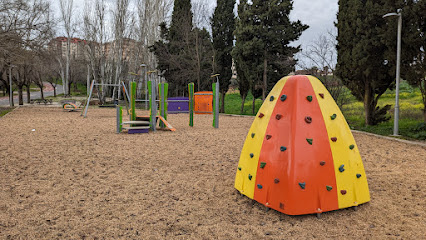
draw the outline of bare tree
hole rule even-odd
[[[71,50],[71,41],[73,36],[75,32],[75,24],[73,21],[73,16],[74,12],[73,5],[73,0],[59,0],[60,12],[60,19],[63,25],[63,28],[65,32],[66,38],[66,44],[65,63],[62,58],[62,54],[56,57],[61,67],[61,75],[64,95],[70,95],[69,82],[70,73]]]
[[[301,59],[299,60],[297,65],[304,70],[320,79],[340,107],[348,103],[349,99],[346,89],[339,79],[335,77],[334,72],[337,60],[336,43],[336,34],[330,29],[326,34],[321,34],[302,50],[300,54]]]

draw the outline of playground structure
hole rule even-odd
[[[177,130],[171,126],[167,121],[167,104],[165,100],[167,98],[168,84],[166,83],[162,83],[158,85],[159,94],[160,102],[159,106],[160,108],[159,114],[157,117],[158,108],[157,110],[156,91],[156,86],[153,82],[149,81],[148,83],[149,95],[150,116],[136,116],[136,82],[132,82],[130,85],[130,97],[128,93],[127,93],[125,85],[123,84],[122,88],[125,95],[129,97],[130,110],[128,107],[128,111],[130,120],[125,122],[123,120],[122,107],[117,105],[116,107],[117,113],[117,133],[119,133],[124,129],[128,130],[128,134],[139,133],[148,133],[149,130],[156,131],[157,122],[159,122],[159,126],[163,129],[167,129],[171,131]],[[130,125],[127,127],[123,127],[123,125]]]
[[[356,206],[370,201],[368,185],[361,157],[351,132],[345,118],[329,93],[319,80],[311,76],[290,76],[282,79],[276,84],[259,110],[246,138],[240,157],[235,180],[235,188],[248,197],[268,207],[290,215],[315,214],[319,215],[323,212]]]

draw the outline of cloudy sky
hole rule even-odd
[[[309,29],[304,32],[298,41],[293,43],[292,45],[300,45],[305,46],[311,43],[318,35],[327,33],[327,31],[334,29],[334,21],[336,21],[336,16],[338,9],[338,0],[293,0],[293,10],[290,15],[291,20],[301,20],[305,24],[309,25]],[[84,2],[89,0],[74,0],[74,4],[76,7],[77,12],[81,12],[84,8]],[[211,13],[213,10],[216,5],[216,0],[192,0],[193,2],[200,1],[207,4],[211,9]],[[55,14],[58,18],[59,14],[59,9],[58,4],[59,0],[51,0],[54,4]],[[106,0],[109,2],[114,2],[114,0]]]

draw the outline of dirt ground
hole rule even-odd
[[[426,239],[426,148],[358,133],[354,134],[363,159],[371,193],[371,202],[360,206],[357,210],[347,209],[324,213],[319,220],[314,215],[288,216],[265,207],[239,194],[233,187],[235,174],[240,152],[253,118],[220,116],[220,129],[211,128],[212,116],[195,116],[195,128],[188,127],[188,115],[169,115],[169,122],[176,128],[176,132],[160,131],[156,133],[133,135],[115,133],[115,109],[90,109],[87,120],[80,117],[80,113],[64,112],[58,108],[19,108],[0,119],[0,239],[313,239]]]

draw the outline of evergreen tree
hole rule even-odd
[[[225,112],[224,105],[225,107],[225,95],[229,88],[230,83],[232,75],[232,58],[231,53],[233,46],[234,35],[233,33],[235,29],[235,20],[234,11],[235,0],[217,0],[217,6],[214,12],[212,20],[212,25],[213,45],[215,52],[215,73],[221,74],[219,77],[220,81],[221,103],[220,112]]]
[[[272,0],[268,1],[258,0],[253,0],[251,5],[245,1],[241,1],[240,5],[245,6],[240,9],[243,15],[239,19],[236,30],[237,45],[239,40],[243,42],[234,53],[242,54],[239,59],[246,65],[251,65],[250,68],[244,67],[239,69],[245,71],[245,75],[250,82],[253,95],[256,97],[256,89],[262,89],[262,98],[264,99],[269,91],[281,77],[288,74],[294,70],[295,61],[294,56],[300,49],[296,47],[289,46],[289,43],[298,39],[302,33],[309,26],[303,25],[300,21],[292,22],[289,19],[289,15],[292,8],[292,1],[286,0]],[[253,114],[254,112],[254,99],[253,101]]]
[[[198,91],[208,86],[211,81],[209,76],[212,71],[211,57],[213,56],[213,49],[210,35],[207,30],[203,29],[194,28],[192,22],[193,16],[191,10],[191,4],[190,0],[175,0],[171,23],[169,29],[165,23],[161,23],[161,40],[156,42],[150,49],[154,52],[158,60],[158,69],[164,72],[164,76],[169,84],[171,95],[179,96],[187,93],[187,83],[195,81]]]
[[[236,25],[235,35],[236,41],[234,49],[232,50],[232,54],[237,72],[237,80],[239,88],[240,95],[242,99],[241,114],[244,112],[244,108],[245,100],[250,89],[252,89],[252,83],[256,81],[255,74],[255,69],[257,65],[256,61],[258,58],[253,54],[257,53],[251,49],[252,45],[249,43],[253,37],[251,33],[252,32],[251,17],[249,10],[251,6],[247,2],[247,0],[240,0],[238,7],[238,19]],[[254,113],[254,109],[252,112]]]
[[[368,125],[375,125],[383,121],[387,121],[386,113],[390,108],[390,104],[382,108],[376,106],[381,95],[388,89],[392,87],[394,82],[391,74],[391,65],[385,59],[385,52],[388,47],[384,42],[383,37],[385,33],[385,25],[387,20],[381,17],[386,13],[383,8],[385,0],[367,0],[363,1],[355,0],[339,0],[339,10],[337,18],[337,24],[338,34],[337,39],[338,43],[337,48],[338,57],[337,60],[336,73],[357,99],[364,102],[365,114],[365,123]]]

